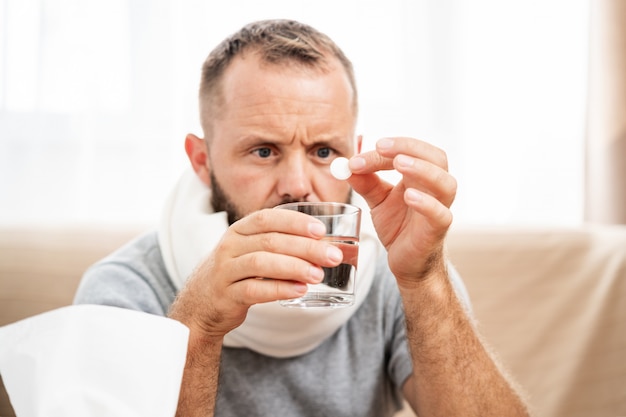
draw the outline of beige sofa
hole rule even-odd
[[[558,417],[609,417],[626,416],[626,227],[586,227],[572,229],[556,228],[456,228],[449,233],[448,245],[449,255],[465,279],[471,296],[479,330],[505,367],[525,392],[537,416]],[[58,229],[0,229],[0,326],[71,303],[72,297],[82,272],[86,267],[134,236],[142,230],[87,227]],[[0,417],[13,416],[6,394],[0,386]],[[413,415],[405,410],[403,416]]]

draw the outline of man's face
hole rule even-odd
[[[208,165],[213,193],[213,204],[216,211],[227,210],[231,222],[257,210],[290,201],[348,201],[350,188],[346,182],[337,180],[330,174],[329,165],[338,156],[350,157],[355,151],[354,129],[355,119],[352,100],[353,92],[344,71],[338,62],[327,74],[288,66],[261,65],[255,54],[248,54],[233,61],[224,76],[222,87],[224,106],[212,126],[213,135],[209,146]]]

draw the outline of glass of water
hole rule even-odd
[[[308,292],[303,296],[295,299],[281,300],[281,305],[288,307],[298,307],[302,308],[315,307],[328,307],[333,308],[354,305],[356,271],[357,267],[361,216],[361,209],[353,205],[333,202],[295,202],[279,205],[274,208],[279,209],[285,209],[297,211],[310,215],[320,220],[326,227],[326,235],[323,239],[327,240],[341,249],[343,253],[343,260],[341,264],[335,267],[323,267],[324,273],[324,280],[318,284],[308,284]]]

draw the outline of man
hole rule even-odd
[[[476,334],[462,301],[462,284],[448,275],[443,243],[452,219],[450,208],[456,193],[456,181],[447,171],[446,153],[420,140],[401,137],[380,139],[374,151],[358,154],[361,138],[354,142],[358,95],[350,62],[332,41],[312,28],[294,21],[260,21],[246,26],[217,47],[204,64],[200,92],[200,111],[204,138],[188,135],[184,145],[194,173],[183,177],[167,203],[160,231],[142,237],[86,272],[76,297],[76,303],[95,302],[167,315],[190,327],[190,336],[177,416],[291,416],[390,416],[400,408],[402,395],[420,416],[527,416],[524,404],[496,366]],[[378,240],[362,240],[357,281],[367,277],[368,286],[358,289],[356,307],[333,310],[303,310],[280,307],[275,301],[303,296],[308,285],[321,282],[323,268],[341,264],[341,252],[321,239],[325,229],[308,215],[271,208],[287,201],[359,201],[360,194],[372,211],[364,213],[364,237],[370,217]],[[349,157],[353,175],[347,182],[334,179],[328,170],[331,161],[340,156]],[[376,171],[395,169],[403,176],[396,186],[381,180]]]

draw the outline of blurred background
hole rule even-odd
[[[220,40],[251,20],[267,18],[293,18],[309,23],[331,36],[354,62],[361,101],[359,128],[368,150],[381,136],[406,135],[428,140],[447,151],[451,170],[459,182],[459,193],[453,208],[456,224],[538,224],[577,225],[585,221],[585,152],[588,118],[591,3],[586,0],[405,0],[225,1],[187,0],[0,0],[0,225],[156,224],[166,195],[187,164],[183,146],[184,136],[190,132],[201,135],[197,112],[197,89],[203,59]]]

